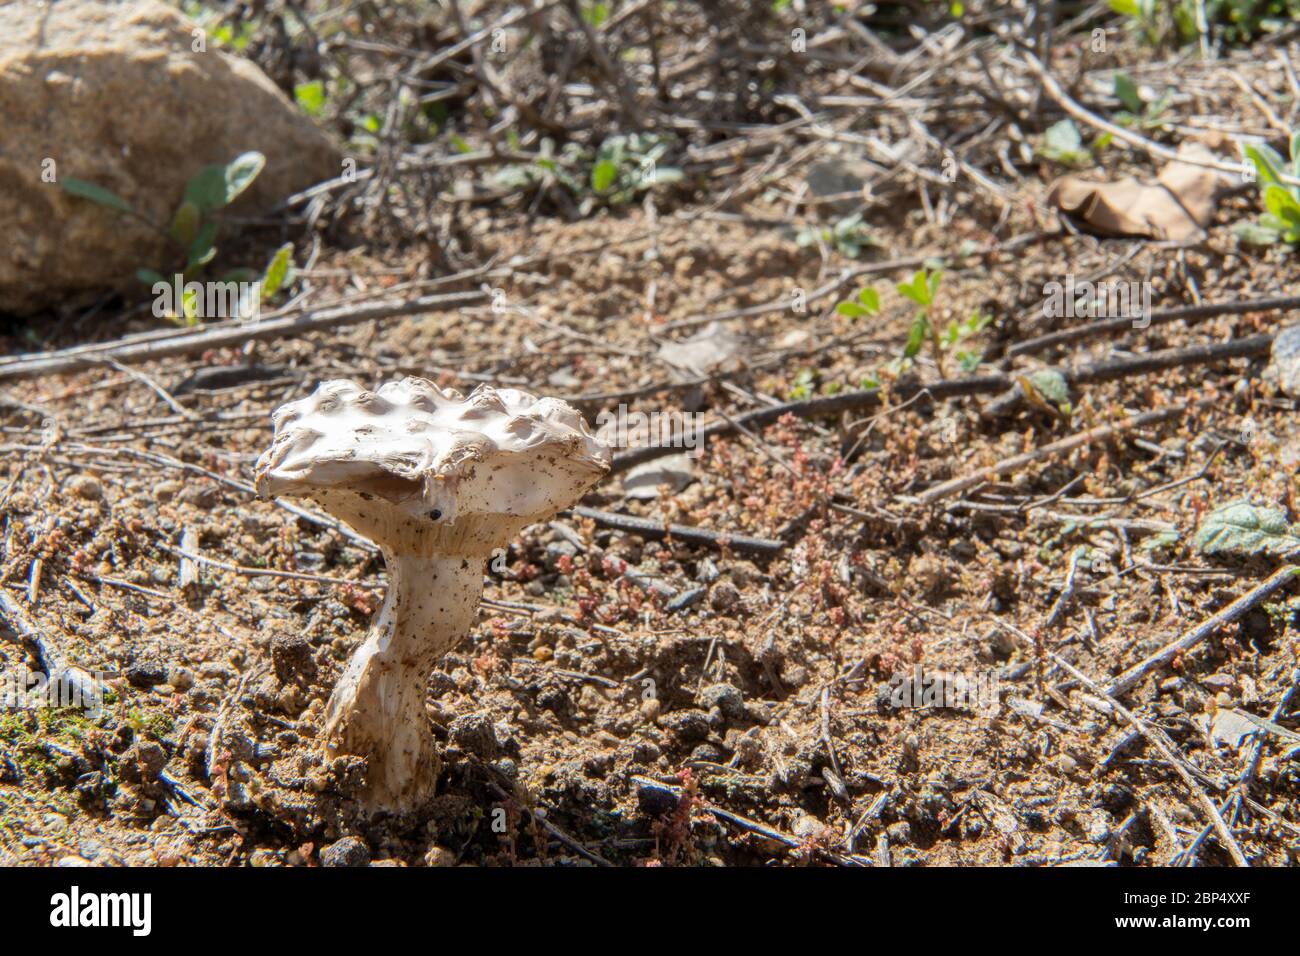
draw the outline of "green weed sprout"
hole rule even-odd
[[[1257,182],[1266,211],[1257,222],[1240,224],[1233,229],[1240,241],[1254,245],[1270,245],[1281,242],[1293,245],[1300,244],[1300,186],[1285,184],[1282,179],[1283,174],[1300,178],[1300,130],[1289,139],[1291,160],[1289,164],[1274,150],[1266,144],[1252,144],[1244,147],[1246,158],[1254,164]]]
[[[107,188],[75,177],[66,177],[60,182],[64,191],[140,221],[164,236],[177,252],[183,278],[187,281],[201,274],[217,255],[217,241],[220,225],[217,214],[247,190],[265,166],[264,154],[249,150],[228,163],[203,166],[188,182],[181,202],[165,227],[138,213],[129,203]],[[292,244],[285,244],[278,249],[261,275],[261,300],[266,301],[289,283],[292,277]],[[188,294],[183,301],[181,314],[172,317],[178,324],[193,325],[199,321],[197,303],[194,296]],[[160,269],[141,268],[136,271],[136,279],[149,286],[167,281]],[[221,281],[251,281],[259,275],[252,270],[242,269],[229,272]]]

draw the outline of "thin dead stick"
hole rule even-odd
[[[1008,458],[967,475],[944,482],[928,489],[917,496],[919,502],[926,505],[933,504],[1004,474],[1018,470],[1025,466],[1125,432],[1180,416],[1187,412],[1190,406],[1185,403],[1163,409],[1131,416],[1115,423],[1097,426],[1040,447],[1030,452]]]
[[[1262,583],[1186,634],[1159,650],[1113,679],[1105,688],[1105,693],[1113,697],[1121,696],[1130,690],[1155,668],[1196,646],[1225,625],[1239,618],[1289,582],[1300,570],[1300,566],[1287,566],[1276,572]]]
[[[179,404],[175,397],[152,378],[144,373],[125,365],[111,357],[106,357],[102,361],[110,366],[143,384],[155,393],[167,405],[182,418],[192,421],[197,420],[198,416],[190,410]]]
[[[1240,300],[1151,311],[1147,325],[1137,326],[1133,317],[1123,317],[1086,323],[1079,326],[1035,337],[1012,346],[1007,351],[1008,357],[1035,353],[1054,346],[1132,329],[1137,330],[1181,320],[1192,321],[1225,315],[1300,309],[1300,296],[1252,300]]]
[[[183,592],[187,592],[198,587],[200,583],[199,562],[207,560],[198,555],[200,543],[198,531],[192,527],[185,527],[182,533],[181,541],[179,575],[179,587]]]
[[[598,866],[611,867],[613,864],[552,823],[546,814],[535,810],[494,782],[489,781],[488,785],[496,792],[499,798],[511,800],[536,823],[540,823],[541,827],[552,837],[571,849],[590,860]]]
[[[247,577],[267,577],[314,582],[339,586],[347,585],[370,588],[385,586],[383,581],[367,579],[351,579],[307,572],[286,571],[274,569],[249,567],[226,562],[204,556],[194,548],[178,548],[158,542],[157,547],[180,558],[182,562],[188,562],[216,568]]]
[[[1056,368],[1070,384],[1106,381],[1175,368],[1212,363],[1228,359],[1258,357],[1269,353],[1274,336],[1269,333],[1218,343],[1199,343],[1182,348],[1162,350],[1130,357],[1104,360],[1084,366],[1074,371],[1063,368]],[[1019,405],[1024,398],[1024,390],[1016,374],[1014,386],[986,405],[980,412],[981,419],[991,420],[1009,412]]]
[[[775,554],[785,549],[787,543],[783,541],[738,534],[731,534],[677,524],[666,525],[652,520],[579,506],[572,509],[575,515],[593,520],[598,524],[657,540],[668,537],[687,542],[728,548],[733,551],[766,554]]]
[[[807,846],[806,842],[767,825],[706,802],[701,801],[701,808],[723,821],[729,822],[745,830],[755,833],[791,848],[801,849]],[[870,866],[871,860],[854,854],[840,853],[814,844],[813,851],[829,861],[842,866]],[[639,786],[668,793],[680,798],[683,789],[647,778],[633,775],[630,780]]]
[[[254,339],[267,339],[298,335],[369,321],[442,310],[484,299],[487,295],[479,290],[426,296],[404,301],[386,302],[361,307],[345,306],[257,322],[229,323],[180,335],[132,342],[122,341],[89,348],[84,347],[47,352],[0,364],[0,380],[21,379],[81,370],[109,360],[121,363],[140,362],[228,346],[237,346]]]

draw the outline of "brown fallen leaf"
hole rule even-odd
[[[1097,233],[1114,236],[1144,236],[1157,239],[1180,240],[1198,237],[1213,217],[1219,192],[1225,184],[1220,174],[1215,170],[1176,160],[1164,166],[1154,184],[1128,177],[1112,182],[1089,181],[1077,175],[1066,175],[1052,184],[1048,193],[1048,203],[1081,221]],[[1180,154],[1206,161],[1217,158],[1203,144],[1191,143],[1180,148]]]

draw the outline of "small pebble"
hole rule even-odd
[[[89,475],[80,475],[72,478],[66,486],[66,490],[77,497],[90,501],[100,501],[103,497],[103,489],[99,479]]]
[[[321,849],[320,854],[320,861],[322,866],[331,867],[361,867],[369,864],[371,857],[370,850],[362,840],[356,837],[349,836]]]

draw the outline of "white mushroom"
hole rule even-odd
[[[368,758],[366,801],[372,810],[404,811],[432,794],[438,764],[423,705],[432,665],[469,632],[482,593],[484,560],[525,527],[574,504],[610,467],[610,451],[592,437],[580,413],[565,402],[510,389],[479,388],[467,398],[416,377],[371,392],[346,379],[322,383],[312,396],[286,404],[274,413],[274,442],[256,463],[257,489],[263,498],[287,495],[308,498],[381,546],[390,578],[385,601],[329,700],[324,731],[327,756],[356,755]]]

